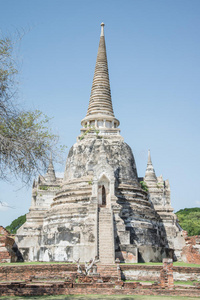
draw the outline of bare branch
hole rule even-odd
[[[13,44],[9,38],[0,39],[0,179],[8,181],[13,177],[17,178],[21,178],[23,182],[30,183],[32,177],[39,173],[42,173],[47,168],[51,152],[54,159],[60,157],[63,151],[57,146],[58,140],[58,136],[52,133],[49,127],[49,118],[38,110],[32,111],[27,111],[23,109],[17,103],[17,87],[16,76],[18,72],[15,60],[13,60],[12,51],[13,53]]]
[[[10,208],[15,209],[15,207],[14,206],[10,206],[8,205],[4,202],[0,201],[1,206]]]

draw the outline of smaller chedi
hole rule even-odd
[[[120,133],[119,120],[115,118],[111,96],[103,23],[102,22],[100,39],[90,99],[86,116],[81,122],[81,133],[76,142],[70,149],[65,166],[64,179],[56,178],[51,159],[47,174],[39,177],[33,184],[32,201],[26,222],[17,232],[16,241],[25,261],[72,261],[80,259],[80,261],[88,261],[92,258],[97,257],[101,263],[113,263],[117,258],[122,262],[139,262],[160,261],[166,257],[181,260],[181,251],[185,242],[175,214],[171,206],[169,182],[161,177],[156,177],[149,151],[147,168],[144,178],[138,178],[136,166],[132,150],[125,142]],[[147,189],[142,189],[141,180]]]

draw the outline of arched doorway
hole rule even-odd
[[[106,190],[104,185],[99,185],[98,188],[98,202],[99,206],[106,206]]]
[[[100,180],[98,184],[98,205],[101,206],[107,206],[108,202],[109,194],[110,194],[109,189],[109,181],[104,175]]]
[[[105,206],[106,206],[106,192],[104,184],[102,187],[102,205]]]

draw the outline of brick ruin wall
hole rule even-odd
[[[183,247],[181,255],[183,261],[188,263],[199,264],[200,264],[200,236],[193,236],[189,237],[187,236],[187,232],[185,232],[185,237],[184,235],[186,245],[187,246]]]
[[[77,274],[77,266],[74,264],[22,265],[11,266],[0,266],[0,296],[15,296],[17,295],[24,296],[73,294],[83,294],[132,295],[173,295],[198,297],[200,293],[200,285],[193,287],[188,287],[182,288],[174,286],[173,281],[173,271],[178,267],[173,267],[172,259],[163,259],[163,266],[113,265],[97,265],[97,272],[101,273],[102,279],[106,279],[106,281],[97,282],[99,277],[87,276],[86,277]],[[140,276],[151,269],[152,272],[158,273],[159,277],[159,283],[149,284],[150,283],[130,282],[123,282],[121,279],[120,272],[123,274],[127,269],[131,270],[135,269],[139,270],[138,267],[140,267]],[[198,274],[200,277],[200,268],[189,268],[179,267],[179,273],[184,274]],[[83,280],[77,282],[75,279],[77,276],[82,278]],[[119,271],[122,267],[123,270]],[[111,277],[107,280],[109,276]]]
[[[10,265],[6,266],[2,265],[0,267],[0,281],[13,281],[28,280],[31,276],[47,278],[57,278],[59,275],[59,278],[65,278],[72,273],[77,273],[77,266],[74,264],[56,264],[26,265],[21,265]],[[122,279],[130,280],[153,281],[159,281],[160,277],[160,273],[163,267],[162,266],[136,265],[126,265],[121,264],[120,266]],[[181,267],[173,266],[173,276],[175,281],[182,281],[195,280],[200,281],[200,268],[185,267]],[[101,275],[114,276],[115,272],[111,269],[108,268],[100,271]]]
[[[7,262],[7,263],[15,261],[15,255],[12,250],[13,245],[15,242],[13,238],[9,236],[9,233],[4,227],[0,226],[0,263],[2,263]]]
[[[160,273],[163,267],[161,266],[141,265],[122,265],[124,264],[120,265],[120,266],[122,274],[122,279],[131,280],[152,281],[159,281],[160,279]],[[183,267],[173,266],[173,277],[175,281],[200,281],[200,268],[196,267]]]
[[[200,289],[192,289],[188,290],[180,289],[168,289],[152,288],[152,286],[141,287],[138,282],[134,287],[133,283],[131,286],[128,283],[122,287],[119,283],[118,287],[116,284],[109,284],[102,286],[102,284],[92,284],[88,286],[88,284],[79,284],[77,283],[73,284],[73,288],[70,284],[65,283],[65,284],[58,283],[60,284],[44,284],[40,285],[36,284],[26,285],[28,284],[15,283],[17,284],[11,283],[10,285],[4,286],[0,285],[0,296],[25,296],[58,295],[71,295],[76,294],[85,295],[89,294],[114,295],[131,295],[129,296],[138,295],[148,295],[171,296],[183,296],[188,298],[189,297],[195,297],[199,298]]]
[[[74,264],[63,264],[57,263],[59,264],[52,264],[24,265],[18,264],[20,265],[0,265],[0,281],[20,281],[29,280],[31,276],[37,277],[39,278],[66,279],[66,277],[70,277],[73,274],[77,274],[77,266]],[[116,265],[107,267],[107,266],[102,265],[98,265],[97,268],[97,272],[101,274],[103,276],[116,276],[117,272],[117,266]]]

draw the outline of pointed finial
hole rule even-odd
[[[104,36],[104,27],[105,25],[102,21],[101,26],[101,35],[99,36]]]
[[[148,163],[146,164],[152,164],[151,158],[150,149],[148,151]]]
[[[50,153],[49,165],[47,171],[47,172],[45,176],[45,180],[49,182],[57,181],[56,180],[55,172],[52,159],[52,153]]]
[[[148,150],[148,159],[147,166],[144,179],[146,182],[149,181],[156,181],[157,183],[157,179],[154,168],[153,167],[153,163],[152,165],[150,150]]]
[[[88,129],[84,128],[89,124],[93,124],[95,121],[95,127],[98,128],[102,135],[106,133],[110,134],[112,129],[112,134],[119,134],[120,130],[118,129],[119,121],[115,117],[113,109],[111,96],[109,76],[106,49],[104,34],[104,23],[101,23],[101,33],[98,50],[93,80],[88,108],[86,116],[81,122],[83,129],[81,129],[81,132],[84,132]],[[103,127],[101,125],[103,121]]]

